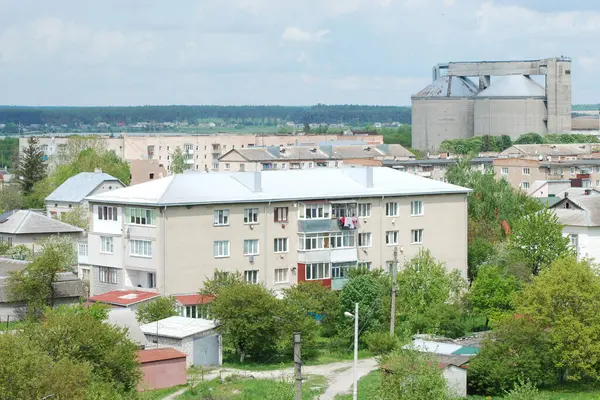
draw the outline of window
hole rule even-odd
[[[149,225],[154,226],[156,223],[155,218],[155,214],[154,210],[149,209],[135,208],[126,208],[126,217],[129,224],[142,225]]]
[[[215,210],[214,213],[214,225],[217,226],[222,226],[229,225],[229,212],[228,208],[223,210]]]
[[[418,229],[416,230],[411,230],[411,243],[414,244],[422,244],[423,242],[423,229]]]
[[[526,167],[522,169],[522,174],[525,175],[530,175],[530,168],[529,168]]]
[[[346,278],[348,274],[349,268],[353,268],[357,265],[354,263],[333,263],[331,267],[331,278],[335,279],[338,278]]]
[[[331,243],[331,248],[350,248],[355,246],[355,231],[342,231],[344,232],[331,233],[330,239]]]
[[[113,253],[113,237],[102,236],[100,237],[101,241],[101,252],[104,253]]]
[[[321,233],[319,234],[314,234],[300,235],[299,240],[299,250],[320,250],[324,249],[329,248],[329,235]]]
[[[398,240],[399,232],[397,231],[387,231],[386,234],[386,245],[396,245],[398,244]]]
[[[224,171],[225,169],[225,171],[229,171],[230,169],[230,163],[225,163]]]
[[[579,257],[578,235],[579,234],[569,234],[569,237],[570,243],[573,248],[576,252],[577,257]]]
[[[152,242],[149,240],[130,240],[130,256],[152,257]]]
[[[104,267],[99,267],[99,281],[102,283],[117,284],[117,274],[118,272],[116,268]]]
[[[529,189],[530,185],[529,182],[525,181],[521,183],[521,187],[524,189]]]
[[[411,216],[419,216],[423,215],[423,201],[419,201],[421,200],[417,201],[411,201]]]
[[[283,268],[279,269],[275,269],[274,272],[274,283],[281,283],[288,282],[288,269],[286,268]]]
[[[253,283],[258,283],[258,270],[251,270],[249,271],[244,271],[244,278],[246,282]]]
[[[149,178],[150,180],[154,179],[154,173],[149,173]]]
[[[372,269],[372,264],[371,262],[363,261],[359,261],[357,265],[358,268],[364,268],[370,270]]]
[[[502,167],[501,170],[501,174],[504,175],[508,175],[508,168],[506,167]]]
[[[259,241],[255,239],[251,240],[244,240],[244,255],[258,255],[259,253]]]
[[[6,243],[12,246],[12,237],[8,236],[9,237],[0,236],[0,243]]]
[[[117,208],[112,206],[98,206],[98,219],[101,220],[108,220],[117,221]]]
[[[575,175],[575,169],[576,168],[572,167],[570,169],[570,175]]]
[[[216,258],[229,257],[229,242],[230,241],[227,240],[223,241],[214,241],[214,257]]]
[[[198,318],[209,319],[209,308],[207,304],[202,305],[194,305],[184,306],[178,307],[178,312],[180,316],[191,318]]]
[[[154,273],[149,273],[147,274],[148,280],[148,288],[156,288],[156,274]]]
[[[257,208],[248,208],[244,210],[244,222],[245,224],[249,224],[258,223],[258,217],[259,209]]]
[[[369,203],[360,203],[362,204],[358,204],[358,216],[361,217],[371,217],[371,204]]]
[[[398,214],[398,203],[392,202],[388,202],[390,203],[386,203],[386,216],[397,216]]]
[[[239,167],[239,171],[243,171],[241,172],[245,171],[245,164],[240,164]]]
[[[358,246],[361,247],[371,247],[372,245],[372,235],[369,231],[369,233],[359,233],[358,238]]]
[[[306,272],[305,276],[306,280],[311,280],[326,279],[330,278],[330,263],[315,263],[313,264],[306,264]]]
[[[81,280],[88,281],[89,281],[90,275],[90,269],[88,268],[82,268],[81,271]]]
[[[274,241],[274,252],[277,253],[284,253],[288,252],[288,238],[275,238]]]
[[[330,208],[329,204],[304,204],[305,214],[304,218],[301,214],[299,218],[314,219],[325,219],[330,218]]]
[[[349,204],[345,203],[347,204],[332,204],[331,209],[331,213],[332,217],[336,218],[347,217],[355,217],[356,215],[356,205],[354,204]]]
[[[284,170],[287,168],[287,164],[286,163],[282,163],[281,165],[281,169]]]
[[[288,207],[275,207],[274,212],[274,222],[288,222]]]
[[[86,243],[81,243],[79,244],[78,245],[78,255],[81,256],[88,256],[88,244]]]

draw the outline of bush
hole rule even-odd
[[[514,385],[513,389],[507,392],[503,399],[506,400],[547,400],[548,396],[540,393],[535,385],[528,381],[528,382],[521,381]]]
[[[399,348],[400,343],[398,339],[395,335],[393,336],[388,332],[372,332],[365,335],[364,339],[366,343],[369,350],[378,355],[386,354]]]
[[[139,306],[137,310],[137,319],[140,324],[143,324],[158,321],[162,319],[177,315],[176,306],[176,301],[174,297],[160,297]]]
[[[27,260],[32,254],[31,250],[26,246],[24,245],[17,245],[15,246],[10,248],[6,251],[6,255],[11,258],[17,260]]]

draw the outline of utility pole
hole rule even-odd
[[[300,332],[294,332],[294,357],[296,381],[296,400],[302,400],[302,378],[301,365],[302,367],[301,358],[301,336]]]
[[[394,260],[392,267],[392,283],[391,306],[390,331],[390,336],[394,336],[395,332],[395,321],[396,301],[396,297],[397,287],[396,282],[398,263],[398,249],[399,248],[395,247],[393,253]]]
[[[358,379],[357,374],[358,352],[358,339],[359,329],[358,331],[359,325],[359,303],[357,302],[355,303],[354,326],[354,351],[353,374],[353,400],[357,400],[357,389]]]

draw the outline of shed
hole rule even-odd
[[[148,346],[165,347],[171,347],[185,353],[187,357],[187,366],[193,366],[222,365],[222,340],[221,336],[217,331],[218,324],[214,321],[210,320],[177,316],[173,316],[162,320],[142,325],[141,329],[149,342]]]
[[[187,384],[186,355],[180,351],[170,348],[164,348],[162,349],[139,350],[137,354],[142,374],[142,380],[138,386],[138,390],[153,390],[167,388],[179,385]]]

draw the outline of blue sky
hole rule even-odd
[[[575,103],[600,103],[598,73],[600,61],[600,0],[192,0],[112,0],[92,1],[70,0],[0,0],[0,104],[39,105],[240,104],[273,104],[292,105],[357,103],[362,104],[409,105],[411,96],[430,82],[432,65],[442,62],[468,60],[535,59],[564,55],[572,57],[573,99]]]

